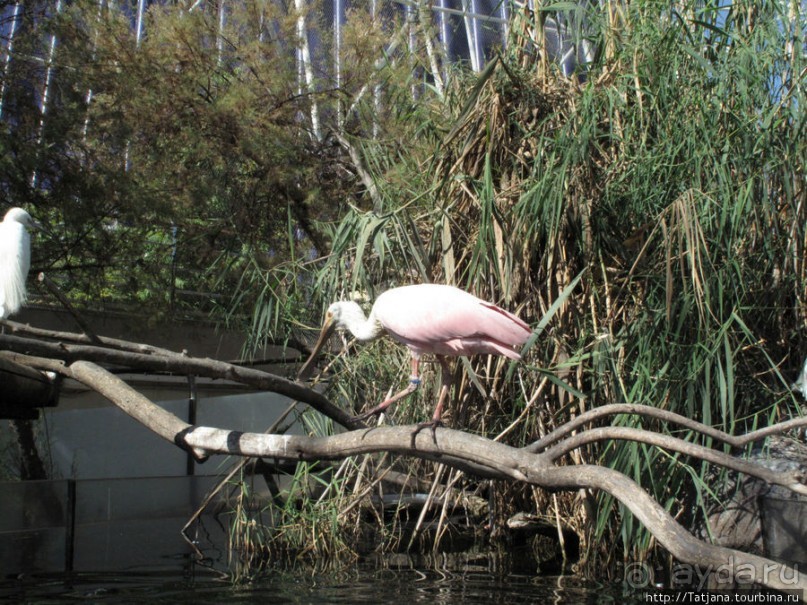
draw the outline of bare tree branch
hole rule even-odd
[[[247,433],[202,426],[190,426],[137,393],[117,377],[91,362],[77,361],[68,370],[72,377],[97,390],[126,412],[164,438],[201,456],[212,453],[291,460],[338,459],[353,455],[390,452],[441,462],[485,477],[521,481],[549,489],[598,488],[612,495],[631,511],[675,558],[684,563],[706,566],[729,566],[735,576],[778,590],[801,590],[803,600],[807,594],[807,577],[794,568],[751,554],[705,543],[692,536],[635,482],[614,470],[591,465],[555,466],[549,453],[535,454],[478,436],[443,428],[430,431],[413,432],[414,427],[382,427],[363,429],[326,437]]]
[[[187,353],[181,353],[152,345],[102,336],[91,337],[84,334],[44,329],[4,319],[0,323],[12,334],[54,341],[69,342],[80,344],[92,344],[125,351],[171,357],[187,357]],[[305,358],[302,354],[290,359],[286,358],[266,360],[232,361],[228,363],[248,366],[258,363],[296,363]],[[279,347],[283,346],[290,347],[303,353],[311,353],[308,345],[295,340],[289,340],[274,345]]]
[[[116,405],[123,411],[163,438],[191,452],[197,460],[204,460],[207,456],[207,448],[186,447],[182,436],[191,429],[190,425],[154,403],[131,387],[122,380],[94,363],[83,361],[79,361],[70,365],[66,370],[69,376],[98,392]]]
[[[790,430],[807,426],[807,417],[795,418],[784,422],[771,425],[743,435],[735,436],[670,411],[645,405],[629,404],[609,404],[588,410],[526,447],[526,451],[534,453],[541,452],[581,427],[600,418],[621,414],[631,414],[654,418],[668,423],[675,424],[700,433],[723,443],[739,448],[774,434],[780,434]]]
[[[43,271],[38,274],[38,281],[43,284],[71,315],[90,341],[97,344],[99,341],[98,337],[90,327],[86,320],[75,308],[61,290]]]
[[[365,425],[353,420],[351,416],[333,404],[323,395],[303,385],[273,374],[252,368],[245,368],[217,360],[186,357],[175,353],[171,356],[129,352],[89,345],[75,345],[62,342],[54,343],[4,334],[0,334],[0,350],[4,350],[62,360],[69,363],[79,360],[99,362],[133,369],[195,375],[236,381],[260,389],[274,392],[307,404],[345,427],[356,428]]]
[[[650,406],[619,403],[621,404],[609,404],[591,409],[570,420],[525,448],[525,450],[534,453],[541,452],[581,427],[603,417],[621,414],[630,414],[654,418],[669,423],[685,427],[703,434],[721,442],[728,443],[734,438],[724,432],[673,412]]]
[[[36,338],[41,338],[63,342],[71,342],[81,344],[93,344],[121,350],[145,354],[162,355],[171,357],[182,355],[170,350],[145,344],[132,342],[108,337],[99,336],[91,337],[86,334],[49,330],[35,327],[4,319],[1,323],[13,334]]]
[[[612,469],[590,465],[559,466],[556,461],[565,454],[590,442],[613,439],[627,439],[652,445],[711,462],[802,493],[807,491],[796,473],[774,473],[757,464],[674,437],[628,427],[599,427],[569,436],[576,429],[603,416],[630,413],[678,424],[721,442],[738,445],[805,424],[805,419],[785,422],[737,438],[691,420],[656,408],[623,404],[604,406],[586,413],[526,448],[516,448],[479,436],[448,429],[416,432],[413,427],[364,428],[328,437],[261,434],[190,425],[156,405],[96,362],[129,368],[227,379],[278,393],[306,403],[344,425],[357,428],[348,415],[312,389],[273,374],[209,359],[202,359],[125,342],[120,348],[46,341],[4,334],[0,338],[0,357],[38,369],[47,369],[68,376],[96,391],[163,438],[191,452],[199,461],[214,453],[292,461],[338,459],[354,455],[390,452],[439,462],[480,477],[526,482],[549,490],[600,489],[614,496],[637,517],[666,549],[681,562],[697,565],[729,566],[736,577],[780,590],[797,589],[807,596],[807,578],[795,569],[752,554],[708,544],[692,536],[634,481]],[[115,346],[119,343],[98,338],[102,345]]]
[[[609,440],[628,440],[653,445],[700,459],[761,479],[769,483],[782,486],[802,495],[807,495],[807,486],[802,483],[804,478],[799,472],[774,472],[759,464],[738,458],[709,448],[667,435],[663,435],[650,431],[628,427],[600,427],[587,430],[571,437],[542,453],[554,462],[571,451],[590,443]]]

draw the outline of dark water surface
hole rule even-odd
[[[570,576],[549,576],[499,575],[475,571],[463,573],[407,570],[358,570],[333,576],[313,576],[301,573],[277,572],[252,583],[235,586],[217,576],[207,573],[189,577],[178,577],[173,574],[74,574],[70,576],[28,576],[21,579],[5,580],[0,586],[0,602],[19,603],[192,603],[196,604],[241,603],[269,603],[273,604],[298,603],[504,603],[508,604],[531,603],[623,603],[638,602],[638,596],[623,592],[621,587],[600,585]]]
[[[188,540],[179,531],[217,480],[216,476],[156,477],[10,482],[0,483],[0,603],[84,603],[115,604],[142,603],[200,604],[237,603],[462,603],[540,603],[639,603],[637,593],[625,592],[622,584],[601,585],[572,576],[537,575],[537,563],[528,553],[514,550],[497,557],[482,556],[474,550],[421,558],[402,554],[368,562],[334,575],[315,575],[310,571],[268,571],[251,583],[233,584],[227,573],[231,568],[226,548],[231,521],[229,505],[202,516],[189,529]]]

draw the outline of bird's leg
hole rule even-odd
[[[411,374],[409,384],[406,388],[385,400],[367,412],[353,417],[353,421],[360,421],[383,412],[394,403],[414,392],[420,386],[419,367],[419,360],[413,357],[411,361]]]
[[[438,360],[441,367],[441,386],[438,398],[438,402],[430,421],[419,423],[412,436],[413,443],[417,433],[426,428],[431,428],[433,437],[436,440],[435,432],[436,428],[443,425],[441,418],[443,408],[450,388],[452,383],[452,377],[449,365],[444,357],[438,355]]]
[[[438,358],[441,368],[441,388],[439,394],[437,406],[436,406],[431,423],[438,425],[442,425],[441,417],[442,411],[450,388],[452,384],[452,376],[449,365],[444,357],[440,357]]]

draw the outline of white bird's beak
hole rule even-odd
[[[30,230],[44,230],[41,224],[28,214],[26,220],[22,221],[23,226]]]
[[[317,341],[310,356],[298,373],[297,378],[298,381],[304,381],[308,379],[312,373],[317,356],[329,339],[335,329],[336,325],[332,317],[328,315],[324,323]]]

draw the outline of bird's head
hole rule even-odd
[[[327,310],[319,336],[310,356],[298,373],[298,380],[305,380],[309,377],[314,367],[316,358],[333,333],[337,329],[346,330],[366,319],[360,306],[352,301],[339,301],[331,304]]]
[[[15,206],[7,211],[4,217],[4,221],[13,222],[17,222],[30,229],[39,229],[40,225],[32,218],[28,212],[23,209]]]
[[[329,328],[329,334],[335,329],[350,329],[350,326],[365,320],[364,314],[361,308],[356,302],[350,301],[339,301],[331,304],[326,312],[323,329]]]

